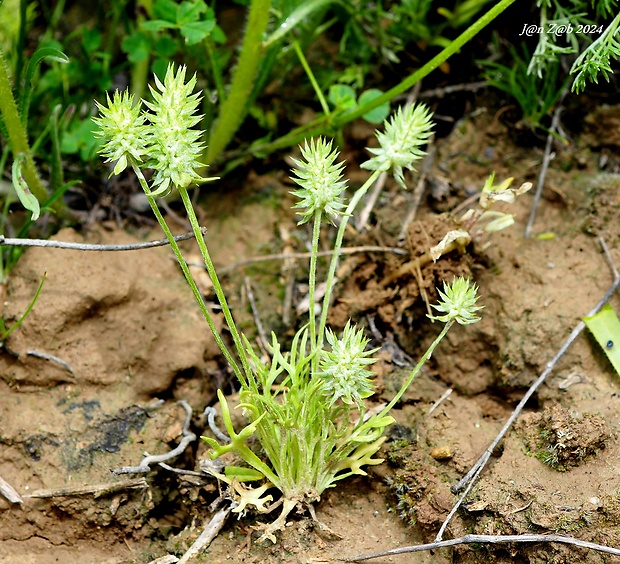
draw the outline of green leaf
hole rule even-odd
[[[14,160],[12,168],[12,182],[18,197],[23,206],[32,213],[31,221],[36,221],[40,214],[40,208],[38,200],[31,192],[27,184],[22,175],[22,167],[25,160],[25,156],[23,153],[19,153]]]
[[[85,29],[83,32],[82,43],[86,52],[90,55],[94,54],[94,52],[100,48],[101,44],[101,34],[98,30]]]
[[[153,14],[158,18],[166,20],[172,23],[176,23],[177,19],[177,10],[178,6],[177,3],[172,0],[156,0],[153,6]]]
[[[378,124],[384,121],[388,116],[390,112],[390,106],[389,102],[385,102],[385,103],[375,108],[362,116],[367,122],[374,124]],[[369,103],[383,94],[382,90],[376,89],[368,89],[361,94],[358,100],[358,105],[362,106],[367,103]]]
[[[620,321],[617,316],[611,305],[606,304],[601,311],[593,316],[582,319],[588,328],[592,333],[612,364],[618,375],[620,375]]]
[[[330,86],[328,97],[329,101],[339,110],[346,110],[356,107],[356,98],[354,89],[348,85],[338,84]]]
[[[198,22],[202,13],[206,11],[206,6],[202,0],[199,0],[194,2],[184,1],[178,6],[176,18],[176,23],[181,26],[189,23]]]
[[[136,32],[131,35],[124,38],[121,45],[121,50],[126,53],[129,61],[133,63],[141,62],[149,57],[151,50],[151,44],[146,35],[140,32]]]
[[[265,477],[262,472],[248,467],[230,466],[226,465],[224,473],[228,478],[236,478],[240,482],[263,480]]]
[[[178,40],[172,38],[167,34],[162,34],[156,41],[154,45],[154,49],[158,56],[164,58],[169,58],[176,54],[179,51],[180,47]]]
[[[152,31],[156,32],[162,29],[176,28],[176,25],[165,20],[151,20],[149,21],[145,21],[140,24],[140,28],[147,31]]]
[[[187,45],[193,45],[198,43],[207,37],[215,27],[215,22],[212,20],[208,21],[200,21],[182,25],[180,28],[180,33],[185,38]]]

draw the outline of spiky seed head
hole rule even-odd
[[[105,141],[99,150],[100,154],[106,158],[106,162],[116,162],[112,175],[116,175],[123,171],[131,161],[138,163],[142,162],[148,142],[148,131],[144,124],[145,119],[141,111],[141,103],[134,104],[134,97],[127,91],[120,93],[116,91],[111,99],[107,94],[107,107],[96,101],[100,114],[92,120],[100,127],[94,134]]]
[[[342,338],[338,339],[334,333],[328,329],[326,333],[326,338],[331,347],[331,352],[323,351],[320,361],[320,376],[323,382],[322,389],[332,406],[339,398],[348,405],[356,404],[361,407],[363,399],[373,394],[373,387],[371,379],[372,373],[366,368],[377,360],[371,357],[377,349],[366,351],[368,340],[364,336],[363,331],[348,323],[344,329]]]
[[[306,140],[303,147],[301,147],[302,159],[293,159],[296,168],[292,170],[293,175],[292,179],[301,187],[291,193],[300,198],[300,202],[293,207],[305,210],[298,213],[303,216],[300,224],[309,221],[319,211],[326,214],[331,219],[343,213],[344,205],[341,195],[347,184],[342,175],[344,163],[335,163],[338,156],[338,151],[332,148],[332,142],[320,137],[316,139]]]
[[[474,323],[480,320],[480,318],[474,314],[484,307],[475,305],[478,298],[476,284],[471,282],[471,280],[463,277],[457,277],[452,282],[448,283],[444,281],[443,291],[439,290],[440,300],[438,305],[432,304],[432,307],[446,314],[441,316],[428,316],[439,321],[447,322],[453,320],[463,325]]]
[[[402,107],[392,116],[390,120],[386,120],[383,132],[377,132],[376,136],[380,146],[376,148],[368,148],[369,152],[375,156],[363,163],[360,167],[371,170],[393,171],[395,179],[401,187],[406,188],[404,181],[404,169],[413,170],[413,163],[421,158],[425,153],[420,147],[425,144],[432,132],[431,111],[424,105],[417,104]]]

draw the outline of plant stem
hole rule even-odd
[[[271,5],[271,0],[252,0],[240,55],[233,77],[228,96],[220,107],[219,117],[210,137],[209,145],[201,160],[207,165],[212,164],[230,141],[240,125],[246,113],[246,104],[253,87],[254,80],[258,72],[264,52],[262,39],[268,25]]]
[[[311,351],[316,350],[317,337],[316,330],[315,298],[316,286],[316,279],[317,257],[320,232],[320,227],[322,212],[319,208],[315,211],[314,220],[312,242],[310,262],[309,273],[309,327]],[[318,339],[322,342],[322,336]]]
[[[155,216],[166,236],[181,268],[186,280],[190,287],[203,315],[206,320],[220,350],[234,371],[239,380],[243,383],[245,380],[242,372],[223,341],[216,326],[212,316],[207,307],[200,291],[195,282],[187,264],[175,239],[157,205],[155,198],[151,195],[151,191],[139,167],[132,163],[132,167],[147,197],[148,201]],[[203,241],[202,231],[199,230],[199,235],[194,232],[197,241]]]
[[[246,375],[247,380],[239,379],[245,384],[252,379],[253,375],[247,357],[244,345],[233,318],[220,282],[206,244],[188,193],[186,188],[177,187],[186,210],[190,224],[194,233],[209,276],[213,284],[215,292],[232,336],[234,344]]]
[[[24,163],[22,172],[29,189],[40,203],[45,201],[48,197],[47,191],[44,187],[38,175],[28,142],[27,134],[22,124],[11,88],[7,66],[2,52],[0,49],[0,113],[4,120],[14,158],[21,153],[24,155]]]
[[[356,192],[350,201],[345,213],[342,215],[340,225],[337,234],[329,270],[326,282],[326,288],[324,297],[318,334],[317,349],[322,347],[327,317],[333,286],[333,281],[338,261],[340,250],[342,246],[344,235],[348,221],[361,199],[372,185],[376,182],[382,171],[376,170]]]
[[[298,57],[313,87],[321,105],[324,113],[328,118],[330,115],[330,110],[326,100],[306,59],[301,49],[297,40],[293,40],[293,46]]]
[[[431,356],[436,347],[446,335],[448,331],[455,322],[451,320],[444,325],[443,329],[424,354],[411,372],[405,383],[396,395],[377,417],[380,419],[389,413],[389,412],[400,399],[408,388],[421,369],[422,367]]]

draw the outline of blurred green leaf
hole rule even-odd
[[[151,31],[156,32],[162,29],[166,29],[175,28],[175,24],[165,20],[151,20],[140,23],[140,28],[147,31]]]
[[[347,110],[356,107],[356,97],[354,89],[348,85],[338,84],[330,86],[328,97],[329,101],[339,110]]]
[[[183,1],[178,7],[176,19],[176,23],[181,26],[190,23],[196,22],[200,20],[200,15],[206,11],[206,6],[203,1],[199,0],[195,2]]]
[[[363,119],[373,124],[378,124],[384,121],[390,113],[390,104],[386,102],[363,115]],[[358,103],[359,106],[363,106],[364,104],[368,103],[382,95],[383,91],[376,89],[368,89],[359,96]]]
[[[40,208],[38,200],[31,192],[27,184],[22,175],[22,167],[25,160],[25,156],[22,152],[16,155],[12,168],[12,181],[14,188],[21,203],[27,210],[32,212],[31,220],[36,221],[40,214]]]
[[[149,55],[151,51],[151,44],[146,35],[140,32],[134,32],[133,34],[126,37],[122,42],[121,47],[122,51],[126,53],[129,61],[133,63],[137,63],[146,59]]]
[[[215,23],[212,19],[211,21],[198,21],[183,25],[180,28],[180,32],[186,40],[187,45],[197,44],[208,36],[215,27]]]

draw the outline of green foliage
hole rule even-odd
[[[597,83],[600,73],[608,81],[612,73],[611,64],[612,59],[620,59],[620,17],[617,0],[572,0],[568,3],[557,0],[537,0],[541,10],[540,25],[537,31],[539,40],[527,71],[535,74],[540,78],[553,66],[559,64],[561,58],[573,55],[578,55],[569,72],[575,77],[571,89],[577,93],[584,90],[587,82]],[[601,21],[616,14],[612,21],[606,24]]]
[[[521,110],[523,123],[529,128],[534,129],[542,126],[542,120],[550,114],[560,99],[569,79],[561,80],[559,63],[550,64],[542,77],[528,71],[530,57],[527,47],[524,43],[521,48],[521,53],[513,47],[509,47],[509,58],[513,65],[509,67],[499,62],[488,60],[481,60],[477,62],[484,70],[483,76],[487,84],[504,92],[514,98]]]
[[[438,6],[430,0],[405,0],[388,4],[366,0],[351,0],[344,4],[347,8],[346,17],[342,18],[345,26],[340,45],[340,51],[349,63],[354,62],[366,65],[376,63],[377,53],[381,54],[381,60],[394,63],[399,62],[399,54],[413,45],[446,48],[454,38],[455,31],[470,24],[479,12],[493,0],[456,0],[450,10],[445,4]]]

